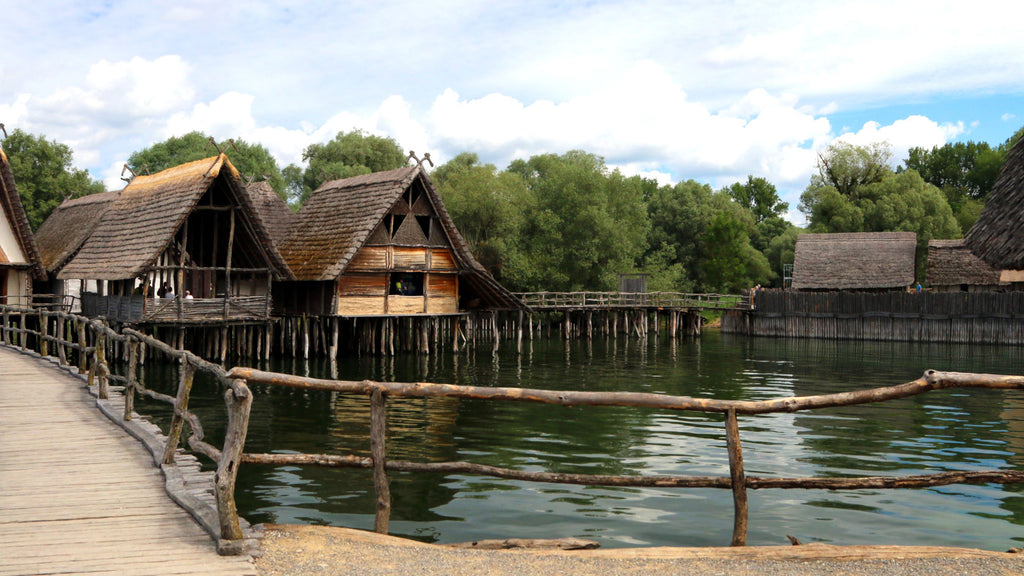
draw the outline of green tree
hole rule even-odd
[[[618,274],[635,271],[637,261],[644,252],[649,223],[643,199],[649,183],[641,177],[625,177],[617,170],[609,171],[601,157],[581,151],[571,151],[562,155],[546,154],[512,162],[507,171],[518,175],[526,184],[528,192],[520,201],[523,217],[516,257],[507,263],[505,276],[511,285],[522,290],[609,290],[616,288]]]
[[[739,205],[751,211],[755,218],[755,223],[760,223],[773,217],[781,217],[789,210],[789,204],[781,200],[774,185],[764,178],[750,175],[745,182],[737,182],[726,189],[730,197]]]
[[[447,210],[464,238],[469,244],[475,256],[498,281],[504,281],[507,262],[516,261],[519,235],[523,221],[523,203],[530,193],[523,178],[517,173],[499,171],[493,164],[481,164],[477,155],[472,153],[462,153],[443,165],[436,168],[431,175]]]
[[[855,196],[858,189],[862,186],[880,181],[892,172],[890,165],[892,154],[890,144],[883,142],[875,143],[865,146],[859,146],[843,142],[836,142],[828,147],[824,153],[818,154],[818,174],[812,177],[812,186],[831,186],[844,196]]]
[[[360,130],[348,132],[339,132],[330,142],[310,144],[304,152],[303,158],[308,164],[303,176],[302,183],[303,189],[301,200],[303,203],[310,193],[325,182],[369,173],[396,169],[407,165],[407,156],[393,138],[367,134]]]
[[[208,158],[218,153],[218,148],[207,134],[196,131],[179,136],[173,137],[131,154],[128,159],[128,164],[136,174],[153,174],[188,162]],[[260,144],[251,144],[239,138],[219,143],[220,148],[229,158],[231,162],[244,178],[258,181],[266,178],[280,198],[287,199],[286,182],[276,161],[267,149]]]
[[[750,210],[732,200],[728,191],[714,193],[709,186],[690,180],[671,187],[662,187],[651,199],[648,206],[651,222],[650,249],[645,260],[645,269],[660,281],[676,281],[676,286],[658,286],[661,290],[684,291],[735,291],[761,283],[767,283],[773,275],[766,257],[751,245],[751,236],[755,231],[754,218]],[[667,274],[661,275],[659,269],[669,270]]]
[[[4,152],[8,158],[20,199],[32,230],[36,230],[55,208],[67,198],[83,196],[104,191],[105,187],[101,182],[93,180],[86,170],[77,169],[72,166],[73,152],[69,146],[47,139],[41,135],[33,135],[16,128],[3,142]]]

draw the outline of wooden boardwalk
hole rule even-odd
[[[50,362],[0,347],[0,575],[85,574],[96,576],[117,574],[244,575],[258,574],[247,556],[218,556],[215,543],[188,513],[171,501],[165,492],[163,475],[144,446],[102,415],[80,379],[55,368]]]

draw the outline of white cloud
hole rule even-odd
[[[893,161],[897,163],[908,157],[909,149],[915,147],[931,148],[935,146],[941,146],[950,141],[965,131],[963,123],[951,124],[939,124],[921,115],[914,115],[898,120],[884,127],[877,122],[869,122],[856,132],[848,132],[841,135],[836,139],[858,145],[866,145],[877,142],[887,142],[893,147]]]

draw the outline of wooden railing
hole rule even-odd
[[[190,448],[218,463],[214,478],[215,510],[206,510],[200,501],[181,502],[187,495],[176,497],[217,541],[221,554],[237,554],[252,551],[236,509],[234,494],[237,474],[248,425],[252,395],[244,380],[234,377],[228,378],[224,369],[184,350],[177,350],[160,341],[128,328],[115,332],[102,321],[59,311],[1,306],[2,320],[0,327],[0,344],[49,356],[53,353],[62,367],[74,362],[80,375],[87,373],[87,385],[96,388],[97,399],[107,400],[111,393],[110,381],[123,385],[124,407],[121,422],[133,421],[135,396],[139,394],[174,406],[169,432],[160,447],[149,446],[151,450],[162,449],[160,454],[155,453],[169,482],[179,447],[184,423],[188,422],[191,432],[187,441]],[[187,409],[196,370],[207,371],[226,388],[224,396],[228,415],[228,425],[222,449],[205,442],[201,421]],[[139,378],[139,365],[147,349],[161,353],[179,364],[178,393],[173,397],[148,389]],[[110,367],[113,349],[127,357],[127,370],[124,376],[112,374]],[[72,360],[70,352],[77,352],[77,361]]]
[[[132,295],[107,295],[103,296],[93,293],[83,293],[82,298],[83,314],[90,317],[103,317],[113,321],[134,323],[139,322],[219,322],[233,320],[267,320],[270,316],[270,296],[232,296],[220,298],[148,298],[140,294]]]
[[[715,488],[732,490],[734,503],[734,524],[731,546],[745,546],[748,521],[747,490],[768,488],[846,490],[851,489],[916,488],[953,484],[1024,483],[1024,471],[950,472],[899,477],[831,478],[827,477],[779,478],[747,476],[744,469],[738,416],[767,414],[863,404],[904,398],[940,389],[961,388],[1024,389],[1024,376],[1010,376],[929,371],[916,380],[897,386],[814,396],[784,398],[765,401],[729,401],[633,392],[592,392],[465,386],[443,384],[324,380],[237,367],[228,371],[228,377],[262,384],[369,396],[371,401],[370,428],[371,457],[328,454],[242,454],[244,464],[307,465],[372,469],[377,497],[375,531],[387,533],[390,512],[390,491],[387,471],[474,474],[527,481],[602,486]],[[730,467],[730,477],[654,475],[621,476],[531,472],[465,462],[446,462],[434,463],[386,460],[386,401],[387,397],[441,397],[541,403],[565,406],[622,406],[651,409],[724,413],[726,417],[725,433]]]
[[[1024,470],[959,471],[906,476],[824,477],[766,477],[745,475],[738,417],[866,404],[910,397],[937,390],[957,388],[1024,390],[1024,376],[1013,376],[926,371],[920,378],[900,385],[840,393],[759,401],[731,401],[647,393],[566,391],[421,383],[327,380],[235,367],[229,371],[128,328],[117,334],[100,322],[56,312],[1,308],[4,315],[0,338],[5,345],[27,348],[26,338],[34,337],[43,355],[53,343],[63,364],[67,347],[89,355],[90,386],[97,377],[100,395],[107,395],[106,380],[118,380],[108,369],[107,350],[113,340],[129,344],[127,377],[119,379],[125,383],[125,419],[130,419],[134,395],[139,393],[175,405],[162,462],[172,464],[185,421],[192,429],[187,445],[217,462],[216,496],[219,524],[216,534],[225,550],[243,538],[234,499],[235,480],[240,464],[305,465],[372,469],[376,494],[375,531],[388,532],[391,505],[389,471],[475,474],[526,481],[607,486],[699,488],[730,489],[735,507],[731,546],[745,546],[748,526],[748,489],[826,489],[831,490],[917,488],[955,484],[1024,483]],[[387,397],[440,397],[540,403],[567,406],[620,406],[647,409],[725,413],[725,433],[730,469],[730,476],[627,475],[623,476],[532,472],[466,462],[415,462],[386,459]],[[242,453],[252,398],[248,384],[252,383],[369,396],[371,404],[370,423],[370,457],[333,454]],[[223,450],[204,442],[201,424],[187,408],[195,370],[207,370],[224,386],[228,415],[228,426]],[[176,399],[147,390],[135,375],[142,346],[156,349],[179,362],[179,385]],[[49,328],[55,318],[59,324],[72,322],[79,337],[77,343],[65,338],[67,328]],[[40,319],[39,330],[26,329],[26,317],[36,313]],[[94,343],[89,345],[86,330],[91,330]],[[80,371],[85,365],[84,356],[80,356]]]
[[[583,292],[527,292],[514,294],[528,307],[534,310],[597,309],[622,308],[649,308],[711,310],[745,310],[750,308],[750,295],[700,294],[665,292],[635,293],[581,291]]]

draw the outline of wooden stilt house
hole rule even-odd
[[[31,305],[32,281],[42,279],[44,274],[39,255],[26,215],[22,206],[8,159],[4,152],[0,149],[0,227],[0,304],[26,306]]]
[[[470,252],[443,205],[427,174],[419,165],[329,182],[317,189],[298,213],[297,222],[280,250],[297,278],[275,293],[276,308],[284,314],[357,317],[370,316],[447,315],[474,309],[522,309],[520,301],[495,281]]]
[[[53,211],[34,234],[39,251],[42,264],[47,276],[45,280],[35,283],[36,294],[51,294],[68,311],[81,312],[80,302],[81,292],[96,291],[95,280],[90,287],[81,280],[58,280],[57,275],[78,251],[93,232],[105,213],[117,198],[121,191],[112,191],[66,200]]]
[[[62,280],[98,280],[98,291],[82,293],[83,313],[124,322],[163,324],[196,324],[269,319],[271,290],[274,281],[292,278],[257,210],[255,200],[226,156],[222,155],[189,163],[151,175],[135,177],[114,199],[88,238],[56,276]]]

